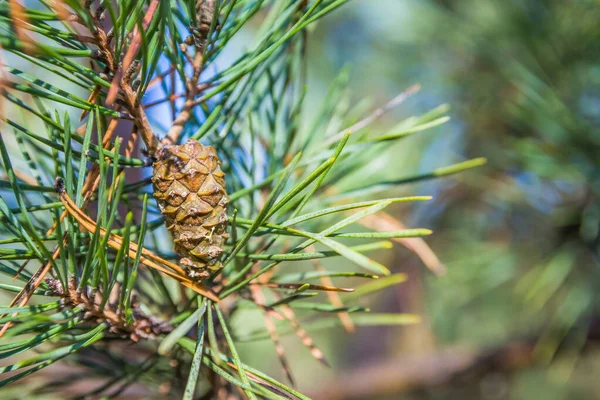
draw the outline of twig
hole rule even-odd
[[[191,62],[193,70],[192,77],[185,82],[185,88],[186,92],[184,105],[174,121],[166,136],[162,141],[162,144],[177,144],[185,124],[192,117],[192,110],[195,105],[195,97],[206,87],[197,85],[203,70],[204,55],[203,52],[206,39],[210,29],[210,25],[213,18],[215,3],[213,0],[202,1],[201,6],[196,10],[198,14],[195,22],[197,26],[192,29],[193,36],[193,40],[195,44],[195,54]],[[183,44],[182,49],[186,54],[187,45]]]
[[[120,68],[116,65],[115,58],[106,33],[97,19],[94,19],[95,30],[93,34],[100,52],[102,55],[107,66],[105,72],[113,76],[112,84],[107,95],[106,104],[113,104],[119,93],[122,95],[125,107],[133,119],[144,142],[148,149],[149,154],[153,154],[156,150],[159,144],[158,140],[154,134],[148,120],[143,107],[138,101],[137,94],[131,86],[130,81],[132,77],[130,68],[135,66],[134,58],[139,49],[141,38],[141,34],[136,26],[134,30],[134,35]],[[148,8],[143,20],[143,28],[147,28],[158,6],[158,0],[154,0]]]
[[[150,125],[143,106],[137,101],[137,95],[128,82],[122,82],[123,98],[128,109],[134,120],[134,122],[138,128],[142,139],[146,145],[150,155],[154,154],[159,146],[159,142]]]
[[[85,311],[84,316],[86,320],[94,321],[98,323],[106,323],[109,327],[109,331],[124,337],[128,337],[136,342],[141,338],[148,339],[152,339],[161,334],[165,334],[171,332],[173,328],[169,324],[154,317],[146,315],[141,309],[137,303],[132,303],[133,313],[133,323],[129,324],[123,315],[117,312],[118,305],[110,303],[103,305],[102,294],[87,287],[78,290],[77,284],[73,276],[68,279],[68,286],[66,290],[58,280],[51,278],[45,279],[48,285],[50,290],[47,294],[51,296],[57,296],[64,299],[64,306],[72,308],[79,307]],[[116,285],[112,290],[116,292],[120,291]]]

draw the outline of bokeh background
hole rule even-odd
[[[446,179],[401,187],[402,194],[433,194],[436,200],[418,207],[397,209],[394,216],[410,227],[429,227],[436,233],[426,240],[448,271],[444,276],[435,277],[414,253],[399,245],[385,262],[396,272],[408,273],[409,281],[371,299],[374,310],[418,312],[425,318],[421,325],[405,328],[364,328],[349,337],[340,331],[314,336],[336,368],[329,370],[311,361],[302,349],[290,349],[300,388],[320,399],[600,399],[598,332],[597,295],[600,279],[598,259],[600,130],[600,2],[591,0],[355,0],[329,16],[313,29],[309,51],[310,96],[316,103],[325,96],[328,84],[348,65],[353,103],[369,97],[374,105],[382,105],[415,82],[423,85],[420,91],[380,122],[390,124],[448,103],[451,122],[405,139],[380,161],[381,170],[397,177],[428,170],[482,155],[489,160],[485,166]]]

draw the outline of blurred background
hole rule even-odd
[[[394,216],[410,227],[426,227],[435,230],[427,242],[448,271],[437,278],[414,253],[399,245],[385,262],[395,271],[409,274],[408,281],[372,299],[372,310],[420,312],[424,323],[410,328],[364,328],[350,336],[337,332],[314,336],[336,368],[329,370],[309,360],[302,350],[290,350],[300,388],[318,399],[600,399],[600,381],[594,378],[600,371],[598,293],[600,274],[598,262],[600,207],[598,193],[600,151],[600,2],[591,0],[355,0],[333,13],[313,29],[309,51],[310,96],[318,103],[343,66],[350,66],[350,90],[356,103],[370,96],[373,105],[382,105],[415,82],[423,88],[382,121],[382,125],[425,112],[441,104],[450,105],[451,122],[405,139],[380,163],[383,171],[396,176],[424,172],[469,158],[485,156],[489,164],[446,179],[401,187],[402,194],[432,194],[436,200],[418,207],[397,209]]]

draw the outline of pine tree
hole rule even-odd
[[[348,107],[345,70],[333,84],[316,117],[306,120],[306,28],[344,4],[347,0],[235,0],[111,1],[41,0],[25,7],[17,1],[0,2],[2,62],[2,114],[0,202],[1,215],[0,290],[14,297],[1,311],[0,357],[11,361],[1,369],[0,385],[29,398],[51,392],[64,399],[74,381],[101,380],[76,396],[115,397],[140,384],[146,397],[221,398],[308,398],[294,390],[290,366],[278,337],[292,333],[324,364],[326,358],[305,330],[343,325],[349,331],[360,325],[399,325],[418,322],[417,315],[372,313],[357,302],[364,295],[403,281],[365,253],[391,247],[389,239],[421,237],[431,232],[424,228],[387,232],[364,228],[364,218],[373,217],[394,203],[429,200],[427,196],[382,198],[400,184],[448,175],[483,163],[479,158],[420,175],[382,181],[373,170],[373,161],[392,142],[441,123],[439,111],[408,119],[393,131],[373,132],[372,123],[415,91],[415,87],[370,114]],[[237,344],[270,338],[290,382],[288,386],[251,367],[252,360],[240,360]],[[232,55],[228,45],[250,27],[256,28],[248,49]],[[233,318],[243,312],[264,319],[264,327],[256,331]],[[346,262],[335,267],[322,266],[319,260],[341,256]],[[74,369],[43,369],[63,359]],[[350,282],[356,289],[339,286],[338,281]],[[337,186],[341,178],[353,185]],[[186,192],[175,193],[174,184]]]

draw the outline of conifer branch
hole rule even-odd
[[[103,302],[103,293],[86,286],[87,287],[79,288],[75,279],[72,275],[68,280],[68,285],[65,289],[59,280],[48,277],[45,281],[49,288],[46,294],[50,296],[57,296],[63,298],[63,308],[81,308],[84,312],[83,316],[86,321],[97,324],[106,323],[110,332],[122,337],[126,337],[137,343],[140,339],[156,339],[158,335],[170,333],[173,329],[171,325],[152,316],[145,314],[136,299],[131,303],[132,311],[132,321],[128,320],[123,310],[119,309],[118,298],[121,288],[116,285],[108,296],[114,301]]]

